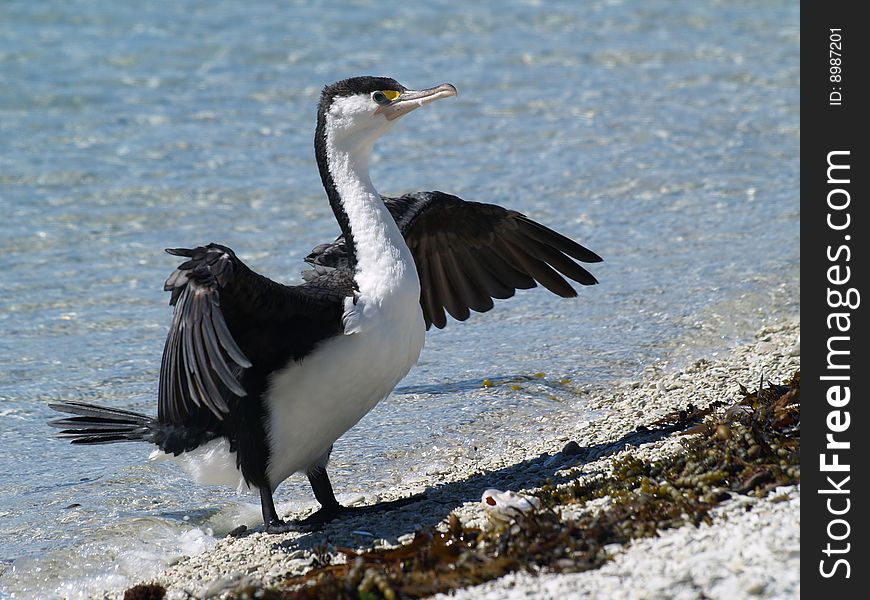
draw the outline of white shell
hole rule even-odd
[[[540,508],[540,499],[532,496],[525,496],[509,490],[503,491],[496,489],[487,489],[483,494],[481,500],[488,514],[497,520],[504,521],[509,521],[523,515],[531,512]]]

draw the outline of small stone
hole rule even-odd
[[[240,525],[230,531],[227,535],[229,537],[239,537],[247,531],[247,525]]]
[[[746,593],[753,595],[759,595],[763,594],[765,590],[765,586],[764,582],[759,581],[755,581],[747,585],[745,589]]]
[[[577,442],[572,440],[565,445],[562,450],[562,454],[569,455],[578,455],[583,453],[583,449]]]
[[[361,494],[347,493],[348,494],[343,494],[341,498],[342,502],[341,503],[346,506],[354,506],[361,505],[365,503],[365,496]]]
[[[375,537],[374,534],[367,531],[361,530],[355,530],[351,532],[354,535],[364,537],[371,537],[371,538]]]
[[[404,545],[414,540],[415,534],[413,533],[406,533],[397,537],[397,543]]]

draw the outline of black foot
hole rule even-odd
[[[278,534],[292,532],[309,532],[311,529],[304,526],[301,522],[293,521],[273,520],[268,523],[265,528],[266,532],[270,534]]]

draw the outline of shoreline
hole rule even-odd
[[[604,471],[626,450],[639,457],[652,458],[677,451],[681,442],[677,434],[651,439],[632,434],[641,424],[650,423],[690,404],[703,408],[718,400],[737,399],[740,385],[754,389],[762,375],[771,382],[781,383],[799,369],[799,321],[795,318],[760,330],[751,343],[718,352],[716,359],[699,358],[681,369],[649,367],[637,381],[617,383],[607,390],[595,390],[584,396],[583,411],[601,413],[597,419],[579,421],[570,413],[547,415],[546,429],[538,423],[516,423],[526,429],[528,439],[522,448],[504,447],[498,455],[483,451],[473,460],[452,461],[450,456],[440,457],[451,466],[428,491],[425,500],[399,509],[335,521],[315,533],[271,535],[255,530],[238,537],[223,538],[198,555],[181,558],[153,580],[167,589],[167,598],[234,597],[244,590],[270,587],[287,578],[300,575],[325,562],[342,563],[346,558],[335,547],[361,550],[396,546],[411,540],[415,531],[444,522],[453,513],[465,524],[479,524],[486,519],[480,493],[489,488],[520,491],[537,488],[554,475],[580,466],[585,471]],[[776,498],[750,499],[754,510],[747,512],[747,499],[741,495],[716,507],[712,525],[676,528],[608,550],[612,559],[600,568],[580,573],[549,573],[533,576],[519,571],[455,593],[457,598],[548,597],[684,597],[740,595],[762,598],[790,597],[799,591],[799,521],[800,485],[778,491]],[[726,540],[754,540],[759,529],[775,531],[777,543],[751,545],[756,550],[751,558]],[[419,492],[419,482],[404,486],[400,483],[384,502]],[[588,450],[580,455],[570,452],[565,443],[571,441]],[[121,598],[123,592],[106,594],[108,598]]]

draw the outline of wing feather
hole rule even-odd
[[[320,340],[339,331],[342,299],[353,290],[343,273],[316,276],[301,286],[282,286],[250,271],[229,248],[215,244],[202,247],[170,249],[169,253],[186,258],[166,281],[164,289],[171,292],[170,303],[175,309],[162,360],[158,404],[158,418],[161,422],[212,425],[217,421],[225,421],[239,402],[249,394],[247,371],[257,363],[260,381],[255,387],[262,390],[262,380],[273,370],[303,356]]]
[[[502,290],[507,290],[504,296],[492,295],[496,298],[503,299],[512,297],[518,289],[529,289],[535,287],[536,283],[529,275],[521,272],[508,262],[507,258],[499,253],[497,248],[491,245],[480,249],[476,254],[476,257],[484,268],[501,283]]]
[[[519,213],[514,213],[516,222],[525,235],[534,239],[544,245],[552,247],[582,262],[593,263],[602,261],[600,256],[571,239]]]
[[[505,246],[514,257],[520,267],[532,277],[553,293],[563,297],[574,297],[578,294],[561,276],[544,262],[537,259],[530,255],[523,247],[509,242],[505,242]]]
[[[431,253],[430,257],[430,262],[434,276],[433,279],[433,287],[436,292],[441,303],[449,314],[458,320],[462,320],[463,311],[466,319],[468,316],[467,307],[464,307],[457,294],[448,275],[448,269],[443,262],[443,256],[441,250],[441,244],[439,239],[438,249]]]
[[[484,312],[493,306],[491,297],[486,292],[484,282],[478,282],[474,276],[469,276],[469,272],[476,263],[466,251],[466,248],[460,245],[452,245],[453,251],[442,254],[441,258],[451,282],[459,297],[466,307],[478,312]],[[463,310],[466,319],[469,315],[468,310]]]
[[[483,310],[473,307],[475,311],[482,312],[493,307],[492,298],[505,299],[514,295],[515,289],[503,283],[493,272],[486,256],[492,252],[490,248],[483,248],[476,250],[465,248],[460,250],[458,258],[461,262],[468,278],[473,282],[477,282],[483,292],[482,297],[484,299]]]
[[[562,297],[573,297],[578,295],[566,277],[582,285],[591,285],[598,282],[579,262],[599,262],[600,257],[575,241],[517,212],[490,204],[471,202],[440,192],[422,192],[397,198],[386,198],[386,203],[403,232],[417,264],[421,285],[421,304],[426,324],[441,328],[446,325],[445,311],[458,320],[468,319],[470,311],[485,312],[493,307],[493,298],[509,298],[519,289],[528,289],[540,284],[550,291]]]
[[[245,395],[245,391],[230,369],[227,363],[223,358],[220,341],[214,327],[215,313],[217,311],[212,311],[211,318],[208,322],[201,323],[200,327],[202,335],[204,339],[209,363],[215,371],[223,384],[235,395],[241,397]],[[243,367],[244,365],[234,359],[236,363]]]
[[[442,329],[446,324],[446,316],[442,304],[437,296],[437,287],[431,286],[421,286],[421,301],[425,322],[427,329],[433,324]],[[413,242],[415,247],[412,251],[415,257],[420,281],[429,281],[432,276],[432,262],[433,255],[428,249],[429,245],[426,237],[423,236]]]
[[[540,244],[525,246],[527,253],[538,260],[548,264],[564,275],[583,285],[593,285],[598,281],[584,268],[572,260],[562,252],[551,246]],[[516,246],[522,242],[512,240]]]

